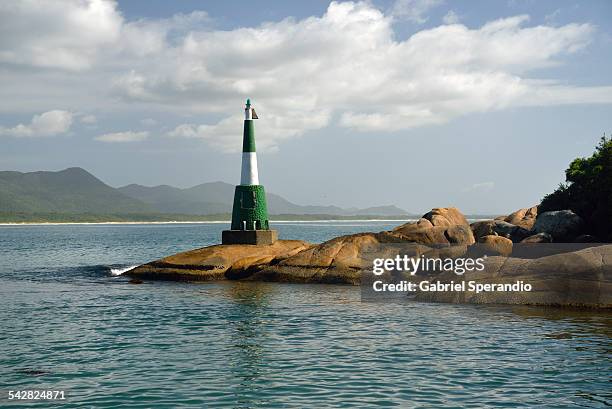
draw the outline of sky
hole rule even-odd
[[[81,166],[115,188],[132,183],[186,187],[211,181],[239,182],[244,100],[250,97],[260,119],[255,122],[260,180],[266,189],[299,204],[367,207],[393,204],[410,212],[423,213],[434,207],[456,206],[466,213],[502,214],[533,205],[563,181],[565,168],[574,157],[590,155],[602,134],[612,132],[612,1],[517,0],[489,1],[412,0],[350,2],[154,1],[60,0],[50,2],[24,1],[0,2],[0,170],[36,171]]]

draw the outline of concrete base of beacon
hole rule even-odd
[[[270,245],[277,241],[278,237],[278,234],[276,230],[226,230],[222,232],[222,244],[240,244],[263,245]]]

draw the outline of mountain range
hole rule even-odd
[[[231,212],[234,192],[234,185],[222,182],[205,183],[188,188],[181,188],[165,185],[150,187],[135,184],[114,188],[106,184],[82,168],[75,167],[56,172],[42,171],[24,173],[13,171],[0,171],[0,213],[51,213],[74,214],[166,214],[199,215],[227,214]],[[274,193],[267,193],[268,209],[271,215],[289,214],[298,215],[357,216],[406,216],[407,212],[395,206],[381,206],[362,209],[354,208],[347,209],[334,206],[307,206],[295,204]]]

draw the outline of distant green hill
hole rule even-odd
[[[57,172],[35,172],[25,173],[8,171],[0,172],[0,212],[43,213],[88,213],[103,214],[126,213],[144,213],[152,211],[150,207],[141,201],[128,196],[107,185],[86,171],[80,168],[70,168]]]
[[[197,187],[189,189],[181,189],[166,185],[162,185],[153,187],[149,187],[133,184],[116,189],[123,194],[137,200],[144,202],[155,211],[162,213],[175,213],[182,214],[203,215],[227,213],[231,210],[231,204],[228,203],[226,189],[223,183],[211,183],[207,189],[196,189]],[[233,195],[233,189],[230,185],[232,191],[229,195]]]
[[[182,189],[166,185],[148,187],[134,184],[118,188],[110,187],[82,168],[71,168],[56,172],[41,171],[25,173],[10,171],[0,172],[0,221],[65,221],[88,220],[94,221],[133,220],[199,220],[230,213],[233,201],[234,186],[223,182],[205,183],[190,188]],[[292,203],[276,194],[268,193],[267,198],[270,215],[286,215],[328,218],[338,217],[377,216],[389,217],[406,215],[405,211],[394,206],[383,206],[365,209],[345,209],[334,206],[303,206]]]
[[[134,184],[118,188],[120,192],[146,203],[158,212],[192,214],[196,215],[215,214],[227,212],[231,207],[233,202],[234,186],[223,182],[215,182],[202,184],[189,188],[181,189],[165,185],[149,187]],[[381,206],[372,208],[360,209],[355,208],[345,209],[335,206],[305,206],[295,204],[274,193],[266,192],[269,213],[275,215],[281,214],[308,215],[347,216],[367,215],[390,216],[404,215],[408,212],[394,206]]]

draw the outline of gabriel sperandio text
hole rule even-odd
[[[418,272],[453,272],[460,276],[468,272],[476,271],[480,272],[485,269],[485,262],[486,255],[481,258],[427,258],[423,255],[416,257],[402,256],[398,255],[393,258],[374,258],[372,271],[374,275],[379,276],[387,272],[405,272],[413,276]],[[481,283],[474,281],[464,281],[443,283],[438,281],[430,281],[424,280],[419,282],[402,281],[395,283],[385,283],[381,281],[374,281],[371,286],[375,292],[465,292],[465,291],[478,293],[487,292],[528,292],[532,290],[531,284],[518,281],[511,283]]]

